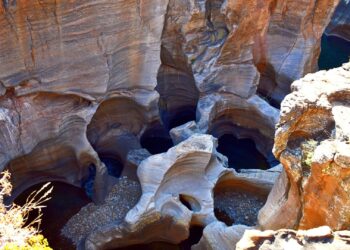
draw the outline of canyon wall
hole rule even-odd
[[[337,36],[344,39],[348,41],[350,41],[350,15],[348,14],[350,11],[350,1],[346,0],[341,0],[338,6],[335,11],[330,23],[329,24],[326,30],[326,34],[329,35]]]
[[[239,137],[253,139],[263,155],[268,155],[273,145],[274,127],[278,119],[278,110],[270,105],[276,106],[288,92],[292,81],[317,69],[317,60],[320,48],[320,38],[337,5],[339,0],[303,1],[281,0],[257,1],[188,0],[112,1],[3,1],[0,5],[0,99],[0,169],[8,168],[13,174],[14,195],[34,183],[50,180],[59,180],[78,186],[88,179],[89,168],[96,167],[95,194],[105,193],[103,183],[108,178],[106,167],[101,160],[101,156],[113,156],[126,164],[128,151],[141,149],[140,139],[149,128],[163,124],[166,132],[177,125],[176,117],[188,112],[181,123],[195,119],[201,132],[221,135],[229,131]]]

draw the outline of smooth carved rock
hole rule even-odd
[[[302,230],[297,231],[284,229],[276,231],[267,231],[249,230],[245,231],[242,239],[238,243],[236,248],[237,250],[260,249],[258,250],[269,249],[273,250],[284,249],[307,250],[319,249],[322,250],[350,250],[349,231],[338,231],[334,232],[328,227],[325,226],[304,231]]]
[[[100,228],[96,229],[87,236],[85,243],[86,249],[102,249],[110,247],[118,247],[135,244],[160,241],[165,241],[176,244],[187,238],[189,232],[189,228],[192,223],[201,225],[205,225],[216,220],[213,209],[213,200],[211,191],[214,187],[217,180],[226,170],[220,161],[216,158],[215,143],[215,139],[208,135],[194,135],[189,139],[170,149],[167,153],[150,156],[142,162],[138,168],[138,175],[142,189],[142,195],[136,206],[128,212],[123,222],[117,225],[113,223]],[[183,199],[191,205],[189,209],[180,201]],[[196,188],[192,188],[195,182]]]
[[[266,101],[255,95],[247,99],[242,98],[234,95],[226,94],[213,94],[211,95],[207,95],[200,99],[197,107],[198,121],[197,126],[202,133],[208,133],[212,134],[216,137],[219,137],[225,134],[229,134],[233,133],[237,138],[249,138],[253,139],[258,149],[263,155],[268,156],[272,149],[275,129],[279,116],[279,111],[271,106]]]
[[[13,179],[15,188],[28,185],[34,172],[42,181],[55,179],[78,185],[87,178],[89,165],[95,165],[102,180],[105,172],[103,164],[97,155],[117,155],[121,162],[126,163],[128,151],[140,149],[139,139],[145,128],[162,117],[167,129],[175,127],[172,118],[187,110],[194,119],[195,108],[200,94],[202,100],[223,91],[232,102],[232,109],[248,111],[258,109],[271,111],[271,116],[257,111],[258,120],[268,118],[256,128],[250,121],[251,117],[245,117],[238,113],[239,121],[231,117],[233,124],[245,126],[258,132],[248,132],[235,128],[236,134],[245,134],[256,141],[259,148],[265,155],[271,145],[275,112],[256,96],[261,71],[273,79],[281,89],[288,88],[290,81],[314,68],[320,36],[338,0],[311,1],[304,5],[294,1],[198,1],[188,0],[112,1],[37,1],[29,4],[26,0],[13,1],[3,1],[0,6],[0,75],[1,115],[0,170],[8,166],[19,175]],[[299,55],[303,55],[298,67],[288,67]],[[208,126],[199,118],[199,127]],[[161,97],[158,103],[156,88]],[[292,47],[295,36],[298,42]],[[285,46],[279,46],[282,39]],[[269,65],[275,69],[270,71]]]
[[[130,207],[126,215],[126,206],[130,205],[129,201],[124,204],[115,204],[116,201],[120,202],[126,192],[134,197],[134,181],[123,180],[119,183],[133,186],[127,192],[125,187],[120,189],[113,188],[105,203],[97,206],[91,205],[81,210],[66,226],[64,230],[66,236],[72,238],[75,243],[86,249],[103,249],[162,241],[177,244],[188,238],[191,226],[205,226],[218,221],[214,212],[214,195],[222,188],[228,187],[234,190],[244,192],[248,191],[261,193],[264,197],[269,193],[272,187],[271,183],[279,170],[250,172],[244,173],[237,173],[232,169],[227,169],[227,158],[216,152],[216,139],[209,135],[194,134],[189,138],[170,149],[166,153],[150,156],[142,161],[138,167],[137,172],[142,191],[142,195],[134,207]],[[84,228],[77,228],[73,222],[80,220],[84,221]],[[116,208],[121,205],[123,213],[119,213],[117,217],[111,208]],[[102,214],[106,214],[103,219],[98,219]],[[91,216],[87,216],[87,211],[91,211]]]
[[[339,68],[327,71],[321,71],[314,74],[310,74],[292,84],[293,92],[286,97],[282,104],[280,121],[277,126],[274,149],[274,153],[284,166],[285,171],[280,177],[273,189],[264,208],[260,211],[259,222],[262,227],[267,229],[294,228],[307,229],[323,225],[327,225],[336,230],[341,230],[349,227],[350,187],[348,182],[350,161],[350,120],[349,116],[350,110],[349,98],[350,94],[350,62]]]
[[[259,53],[256,59],[258,68],[261,74],[259,87],[259,91],[270,97],[277,102],[281,102],[286,94],[290,93],[290,84],[294,81],[304,76],[305,74],[317,71],[318,67],[318,59],[320,51],[320,39],[331,18],[333,13],[339,2],[339,0],[330,1],[326,0],[320,1],[299,1],[288,0],[284,1],[274,1],[271,6],[272,10],[266,35],[262,40],[255,42],[261,46],[258,49]]]
[[[326,32],[327,35],[332,35],[340,37],[349,41],[350,41],[350,14],[349,16],[350,10],[350,2],[347,0],[341,0],[338,6],[335,11],[330,23],[327,27]]]
[[[29,3],[25,0],[19,0],[8,6],[1,4],[0,9],[0,37],[5,38],[0,45],[0,78],[4,87],[17,87],[19,94],[28,94],[40,91],[63,93],[71,93],[91,99],[100,97],[111,91],[121,89],[133,89],[137,88],[151,90],[156,87],[156,77],[160,62],[160,41],[167,1],[160,0],[140,1],[133,0],[111,1],[57,1],[33,2]]]
[[[247,226],[241,225],[235,225],[228,228],[224,223],[220,222],[215,222],[208,225],[204,230],[203,235],[199,243],[195,245],[190,249],[195,250],[234,250],[236,245],[242,237],[245,231],[253,228]]]
[[[160,66],[160,55],[161,35],[168,1],[83,1],[38,1],[29,3],[21,1],[3,1],[0,5],[0,21],[2,42],[0,44],[0,91],[1,95],[0,128],[0,171],[7,167],[13,172],[14,196],[29,185],[49,180],[59,180],[78,186],[87,179],[89,166],[94,165],[97,170],[95,185],[103,194],[106,170],[98,155],[116,155],[124,163],[129,150],[140,148],[138,137],[148,123],[158,119],[158,94],[154,89],[157,83],[157,72]]]
[[[208,0],[204,1],[170,0],[162,39],[163,57],[163,65],[171,68],[168,73],[162,67],[161,76],[178,74],[179,78],[184,79],[187,74],[185,81],[177,81],[182,86],[187,84],[188,92],[178,94],[184,97],[190,95],[193,83],[191,76],[193,72],[194,82],[200,93],[207,93],[222,92],[235,94],[243,98],[248,98],[255,94],[258,87],[261,92],[275,100],[280,101],[289,91],[291,83],[305,74],[317,70],[317,60],[320,49],[320,39],[337,5],[339,0],[327,1],[329,0],[300,2],[296,1],[238,1]]]

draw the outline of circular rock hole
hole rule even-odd
[[[259,211],[265,203],[268,195],[265,191],[260,190],[257,188],[249,186],[249,184],[245,183],[236,183],[232,180],[228,180],[224,181],[220,181],[216,186],[214,190],[214,212],[217,219],[223,222],[228,226],[241,224],[249,226],[254,226],[257,222],[257,216]]]
[[[142,147],[146,149],[152,154],[157,154],[165,152],[172,147],[173,147],[173,143],[171,138],[169,134],[161,125],[157,125],[145,131],[141,137],[140,142]]]
[[[99,155],[99,157],[101,160],[105,165],[108,171],[108,174],[117,178],[118,178],[121,176],[124,166],[124,165],[120,159],[116,156],[108,155]]]
[[[187,207],[190,211],[197,212],[201,210],[201,208],[200,204],[196,199],[191,196],[183,194],[180,194],[179,197],[181,203]]]
[[[242,169],[263,169],[265,170],[269,168],[269,164],[265,158],[257,149],[253,140],[249,139],[237,139],[234,135],[230,134],[225,134],[219,138],[218,142],[218,146],[217,151],[228,157],[229,167],[233,168],[238,171]]]
[[[170,130],[173,128],[177,127],[186,123],[190,121],[192,121],[196,120],[196,107],[188,106],[189,107],[184,107],[180,108],[175,111],[171,112],[163,112],[162,115],[162,119],[166,125],[166,127]]]
[[[349,61],[350,49],[350,41],[348,41],[340,37],[336,36],[327,36],[325,33],[322,37],[321,42],[321,52],[319,58],[318,64],[319,66],[319,70],[327,70],[339,67],[344,63],[348,62]]]
[[[91,202],[90,198],[85,194],[84,190],[62,182],[58,182],[52,182],[53,190],[50,196],[52,198],[44,204],[46,207],[42,209],[42,222],[40,226],[42,233],[48,240],[51,247],[56,250],[66,250],[75,249],[75,248],[72,242],[61,235],[61,230],[68,220],[74,215],[79,212],[81,208]],[[27,198],[32,192],[40,189],[45,183],[34,185],[23,192],[14,200],[15,204],[21,205],[25,204]],[[37,211],[33,211],[30,215],[28,221],[29,223],[38,216]]]

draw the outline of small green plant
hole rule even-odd
[[[52,191],[53,187],[49,187],[50,183],[45,184],[42,188],[37,191],[32,192],[28,197],[25,204],[21,206],[14,204],[7,206],[4,203],[4,197],[10,195],[12,190],[12,186],[10,182],[10,172],[4,171],[0,180],[0,249],[9,250],[51,250],[46,239],[41,235],[39,229],[42,217],[41,209],[45,207],[43,203],[50,199],[49,195]],[[37,209],[39,212],[37,217],[33,221],[28,221],[30,212]]]
[[[315,150],[318,144],[318,142],[312,139],[311,139],[304,142],[301,145],[302,155],[301,162],[303,174],[304,176],[308,176],[309,175],[311,170],[312,160],[314,153]]]

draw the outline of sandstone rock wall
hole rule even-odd
[[[234,135],[255,139],[261,152],[266,155],[272,146],[274,126],[278,118],[278,111],[269,105],[268,99],[280,101],[288,91],[290,83],[297,78],[316,69],[316,63],[319,50],[319,40],[339,0],[299,1],[274,0],[265,1],[179,0],[65,1],[19,1],[3,1],[0,5],[0,133],[0,169],[9,168],[14,174],[15,194],[32,183],[47,180],[61,180],[78,186],[87,178],[89,166],[95,165],[101,184],[106,176],[106,170],[98,154],[115,155],[125,164],[128,151],[140,149],[139,138],[145,130],[162,119],[167,130],[173,127],[171,122],[163,117],[178,116],[189,108],[190,118],[183,119],[195,120],[197,102],[201,108],[197,121],[204,132],[220,135],[227,125],[210,130],[221,116],[226,116]],[[212,95],[217,96],[211,106],[219,109],[205,110],[206,102]],[[212,118],[203,120],[202,110],[209,113]],[[257,117],[262,122],[255,126],[252,121]],[[258,95],[265,95],[263,101]]]
[[[326,32],[327,35],[332,35],[340,37],[347,40],[348,41],[350,41],[350,14],[349,16],[350,8],[350,2],[346,0],[341,0],[332,17],[331,21],[327,27]]]

